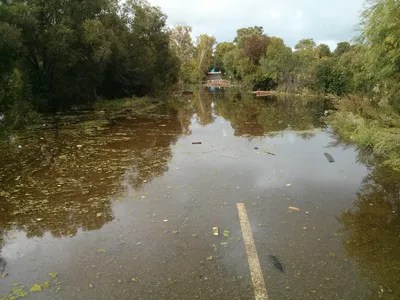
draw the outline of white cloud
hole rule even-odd
[[[356,35],[354,29],[359,20],[359,16],[364,0],[338,0],[334,1],[328,0],[282,0],[278,2],[274,0],[221,0],[217,1],[211,0],[196,1],[188,0],[150,0],[151,3],[160,6],[169,17],[168,22],[172,25],[180,23],[191,25],[195,36],[204,33],[215,35],[218,41],[232,41],[236,34],[237,29],[250,26],[263,26],[265,31],[268,35],[282,37],[289,46],[294,46],[301,38],[313,38],[317,41],[340,41],[349,40]]]

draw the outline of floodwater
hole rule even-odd
[[[172,102],[146,116],[130,116],[108,119],[107,115],[91,115],[89,119],[76,123],[76,116],[65,117],[60,127],[44,129],[26,136],[14,136],[0,144],[1,165],[0,178],[0,298],[53,299],[255,299],[236,203],[245,203],[268,294],[270,299],[400,299],[400,174],[381,165],[373,157],[339,140],[324,122],[323,115],[326,108],[324,101],[289,98],[275,99],[249,99],[239,94],[214,93],[202,92],[179,102]],[[332,154],[335,162],[329,163],[324,154]],[[215,225],[219,230],[219,236],[212,235]]]

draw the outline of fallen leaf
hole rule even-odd
[[[0,276],[3,278],[9,275],[7,274],[9,273],[4,273]]]
[[[207,261],[212,261],[213,260],[213,256],[209,256],[208,258],[207,256]]]
[[[228,245],[228,243],[227,242],[223,242],[219,245],[224,246]]]
[[[218,227],[213,227],[213,234],[214,236],[218,236],[219,235],[218,231]]]
[[[288,187],[289,187],[293,184],[289,183],[285,185],[287,186]]]
[[[14,281],[13,286],[17,286],[21,284],[20,282],[15,282]]]
[[[97,217],[101,217],[102,215],[102,213],[97,213],[96,215]]]
[[[23,297],[27,296],[27,293],[23,291],[23,287],[18,289],[14,288],[12,289],[12,293],[18,297]],[[14,299],[15,298],[11,298],[9,299]],[[6,298],[8,299],[10,298]]]
[[[54,273],[50,272],[49,275],[54,278],[57,277],[58,273]]]
[[[173,234],[177,234],[178,232],[179,231],[173,230]]]
[[[289,206],[288,209],[291,211],[300,211],[300,209],[296,207]]]
[[[104,253],[108,252],[104,249],[100,249],[99,251],[98,249],[98,253]]]
[[[197,237],[197,235],[196,234],[192,234],[192,237]]]
[[[30,289],[31,292],[41,292],[42,290],[41,286],[37,284],[33,285]]]
[[[131,281],[133,282],[137,282],[137,279],[136,278],[132,278]]]
[[[45,288],[49,288],[50,286],[49,282],[44,282],[41,286]]]
[[[229,237],[230,235],[230,231],[226,229],[223,231],[223,236],[225,237]]]

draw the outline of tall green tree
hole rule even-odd
[[[382,100],[387,101],[400,111],[400,23],[398,19],[400,15],[400,2],[396,0],[367,0],[368,7],[362,14],[362,26],[361,42],[365,45],[366,59],[365,65],[371,78],[375,84],[375,91],[379,91]]]
[[[196,63],[197,68],[198,80],[201,80],[206,74],[210,67],[212,63],[213,55],[213,48],[216,42],[216,38],[212,36],[209,36],[205,34],[202,34],[197,38],[196,53],[195,57]]]

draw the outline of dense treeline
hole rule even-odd
[[[233,42],[217,44],[215,52],[215,64],[218,69],[224,72],[232,79],[242,81],[255,88],[273,88],[277,86],[280,90],[292,92],[305,90],[341,95],[352,93],[359,94],[373,94],[378,102],[387,102],[400,110],[400,24],[397,19],[400,14],[400,2],[393,0],[368,0],[367,8],[362,15],[360,36],[351,43],[342,41],[333,52],[324,44],[317,45],[312,39],[304,39],[298,42],[293,49],[287,46],[281,38],[268,36],[261,27],[254,27],[239,29]]]
[[[201,35],[194,44],[191,38],[191,26],[178,26],[172,30],[172,37],[174,48],[181,62],[181,69],[184,82],[196,83],[203,78],[207,69],[213,68],[224,73],[226,78],[240,82],[254,89],[276,89],[288,92],[302,92],[306,91],[332,94],[340,96],[347,94],[356,94],[372,96],[377,105],[389,104],[400,111],[400,24],[397,19],[400,14],[400,3],[395,0],[367,0],[366,10],[362,13],[360,25],[360,34],[351,42],[339,42],[334,52],[325,44],[317,45],[312,38],[300,40],[293,49],[285,44],[281,38],[268,36],[260,26],[238,29],[237,34],[232,42],[224,42],[216,44],[215,38],[205,35]]]
[[[9,110],[11,119],[26,118],[31,110],[42,112],[66,109],[72,105],[91,103],[101,98],[116,98],[157,94],[172,86],[180,80],[186,83],[200,83],[211,68],[222,71],[225,77],[234,81],[239,81],[253,89],[275,89],[288,92],[328,93],[340,96],[350,94],[367,95],[375,106],[400,109],[400,23],[396,20],[400,13],[400,3],[395,0],[367,0],[367,8],[362,15],[360,36],[351,42],[341,42],[333,52],[324,44],[318,45],[311,39],[302,39],[293,49],[287,46],[281,38],[268,36],[259,26],[239,29],[233,41],[217,43],[214,37],[203,34],[192,41],[192,27],[180,25],[170,30],[166,25],[166,15],[159,9],[142,0],[130,0],[122,2],[115,0],[0,0],[0,98],[0,112]]]
[[[138,95],[153,94],[174,84],[178,78],[179,60],[169,47],[170,36],[166,23],[166,17],[160,10],[144,1],[128,0],[119,5],[117,0],[0,0],[0,110],[16,110],[20,113],[31,106],[38,111],[53,111],[67,108],[74,104],[83,104],[93,102],[100,96],[111,98]]]

